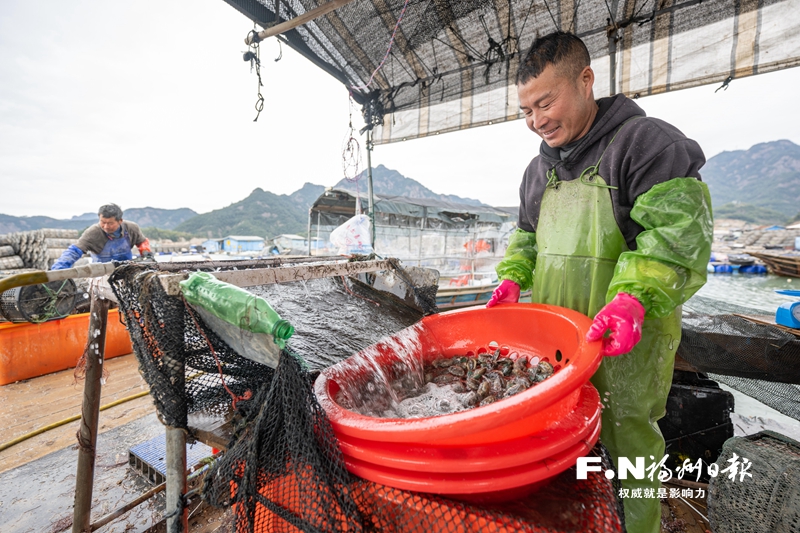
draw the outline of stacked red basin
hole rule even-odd
[[[508,304],[489,309],[475,308],[448,312],[423,318],[411,334],[404,331],[322,372],[315,384],[315,392],[335,431],[348,470],[362,478],[396,488],[442,495],[478,503],[511,500],[523,497],[538,489],[590,451],[600,435],[600,399],[589,379],[600,364],[600,342],[587,343],[584,338],[591,322],[586,316],[565,308],[535,304]],[[438,358],[447,358],[494,349],[498,344],[513,357],[525,356],[550,363],[556,369],[552,376],[522,392],[487,405],[445,415],[422,418],[380,418],[362,415],[344,408],[336,401],[341,388],[351,386],[358,374],[383,369],[385,374],[391,374],[390,367],[400,359],[415,359],[428,363]],[[375,365],[363,365],[364,352],[369,353]]]

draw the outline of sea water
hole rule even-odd
[[[702,310],[709,304],[719,308],[718,312],[739,312],[726,310],[725,306],[734,306],[751,309],[759,314],[774,314],[778,306],[783,303],[798,300],[788,296],[777,294],[775,290],[800,290],[800,278],[793,278],[770,275],[761,275],[732,273],[733,274],[708,274],[707,282],[684,307],[683,309],[703,313],[713,313],[714,309]]]
[[[322,370],[399,331],[418,322],[423,314],[396,299],[355,283],[348,279],[337,277],[251,287],[247,290],[266,299],[282,318],[289,321],[296,330],[287,343],[288,348],[303,359],[312,371]]]
[[[734,274],[708,274],[707,283],[684,306],[684,312],[691,312],[712,314],[733,313],[774,317],[777,308],[783,303],[797,301],[799,298],[777,294],[775,290],[800,290],[800,278],[794,278],[771,275]],[[765,427],[796,438],[800,437],[800,422],[779,412],[755,399],[720,383],[721,388],[733,393],[735,402],[735,413],[732,417],[737,435],[751,434]],[[736,415],[754,421],[749,428],[743,425]],[[774,420],[778,425],[770,423]]]

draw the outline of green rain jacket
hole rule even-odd
[[[705,283],[712,236],[711,202],[706,185],[700,182],[699,169],[706,162],[700,147],[668,123],[648,117],[633,101],[619,95],[599,100],[599,112],[588,134],[578,141],[567,155],[542,143],[539,155],[527,167],[520,190],[519,227],[511,236],[504,260],[496,267],[499,277],[517,282],[523,290],[532,289],[532,301],[569,307],[592,317],[619,292],[631,294],[643,304],[646,313],[642,339],[629,354],[605,358],[592,380],[604,400],[601,439],[614,459],[644,457],[647,464],[662,459],[666,445],[656,423],[664,414],[680,332],[680,306]],[[625,518],[629,533],[658,533],[661,504],[652,492],[660,486],[659,479],[623,480],[623,487],[640,495],[625,500]]]

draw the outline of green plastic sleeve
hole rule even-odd
[[[522,291],[529,290],[532,286],[534,269],[538,252],[535,233],[525,231],[517,228],[509,237],[509,243],[503,259],[496,267],[496,271],[500,280],[511,280],[518,284]]]
[[[629,293],[638,299],[646,309],[646,318],[663,318],[674,312],[675,308],[684,303],[705,284],[713,236],[713,220],[710,196],[707,185],[694,178],[676,178],[653,187],[647,192],[638,197],[631,212],[631,218],[643,227],[644,231],[636,237],[637,250],[624,252],[620,255],[607,295],[607,302],[620,292]]]

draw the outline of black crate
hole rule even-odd
[[[667,466],[675,472],[688,458],[692,464],[701,458],[704,465],[700,481],[708,483],[707,465],[716,461],[726,440],[733,436],[733,426],[730,419],[730,414],[734,408],[734,399],[732,394],[715,386],[702,386],[677,383],[673,383],[667,402],[666,415],[658,423],[666,442],[666,450],[669,455]],[[690,481],[696,480],[696,473],[691,473]]]

